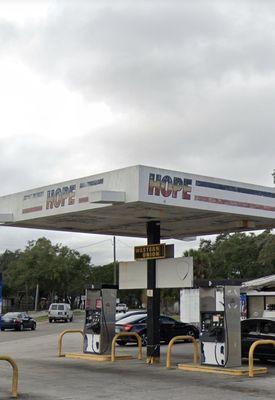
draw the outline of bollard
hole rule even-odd
[[[193,342],[194,348],[194,364],[197,364],[199,359],[199,351],[198,344],[196,340],[193,336],[181,335],[183,336],[177,336],[171,339],[171,340],[168,345],[166,361],[166,368],[171,368],[171,351],[173,346],[176,341],[181,340],[190,340]]]
[[[111,361],[114,362],[115,360],[115,344],[118,338],[120,337],[127,336],[125,337],[133,336],[137,338],[138,344],[138,355],[137,357],[140,361],[142,358],[142,343],[140,335],[139,335],[135,332],[120,332],[122,333],[117,333],[114,337],[112,341],[111,357]]]
[[[254,377],[254,357],[253,359],[255,349],[258,345],[267,344],[271,344],[275,346],[275,340],[257,340],[250,346],[249,353],[249,377]]]
[[[58,341],[58,357],[64,357],[64,354],[62,354],[62,340],[64,335],[68,333],[81,333],[84,339],[84,332],[81,330],[66,330],[64,331],[59,334]]]
[[[15,360],[8,356],[4,355],[0,355],[0,360],[7,361],[11,365],[13,369],[12,386],[12,398],[17,398],[18,394],[18,367],[15,361]]]

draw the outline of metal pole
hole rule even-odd
[[[160,306],[160,289],[156,289],[156,260],[147,260],[147,363],[153,364],[159,362],[160,352],[160,335],[159,328]],[[147,244],[160,244],[160,222],[156,221],[149,221],[147,224]]]
[[[39,284],[37,284],[36,287],[35,303],[35,311],[39,310],[38,309],[38,305],[39,291]]]
[[[114,235],[113,240],[113,258],[114,262],[113,260],[114,265],[113,272],[113,281],[115,286],[117,282],[116,275],[116,238]]]
[[[26,310],[25,308],[26,312],[28,312],[28,308],[29,304],[28,305],[29,301],[28,290],[28,285],[29,284],[25,283],[26,295]]]

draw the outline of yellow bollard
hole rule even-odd
[[[81,333],[84,339],[84,332],[81,330],[66,330],[64,331],[59,334],[58,341],[58,357],[64,357],[64,354],[62,354],[62,340],[64,335],[68,333]]]
[[[141,360],[142,358],[142,343],[140,335],[139,335],[135,332],[120,332],[115,335],[112,341],[111,354],[111,361],[114,362],[115,360],[115,344],[118,338],[123,336],[126,337],[133,336],[137,338],[138,344],[138,354],[137,359]]]
[[[18,367],[16,363],[11,357],[4,355],[0,355],[0,360],[7,361],[11,365],[13,369],[12,388],[12,398],[17,398],[18,394]]]
[[[271,344],[275,346],[275,340],[257,340],[250,346],[249,353],[249,377],[254,377],[254,353],[255,349],[258,345],[267,344]]]
[[[166,361],[166,368],[171,368],[171,351],[173,346],[176,341],[181,340],[190,340],[193,342],[194,348],[194,356],[193,361],[194,359],[194,364],[197,364],[199,359],[199,349],[198,344],[196,340],[193,336],[181,335],[183,336],[177,336],[171,339],[171,340],[168,345]]]

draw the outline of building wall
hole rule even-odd
[[[255,318],[262,317],[264,309],[264,296],[249,296],[248,299],[248,317],[251,318]]]
[[[266,298],[266,306],[268,306],[270,304],[275,305],[275,296],[269,296],[267,297]]]
[[[268,305],[273,304],[271,305],[275,305],[275,295],[268,295],[268,291],[266,296],[264,295],[254,295],[252,294],[247,296],[248,308],[248,318],[258,318],[263,316],[263,312],[268,309]]]

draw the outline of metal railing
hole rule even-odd
[[[256,347],[260,345],[273,344],[271,345],[275,346],[275,340],[267,339],[269,340],[258,340],[253,343],[250,347],[249,352],[249,377],[254,377],[254,352]]]
[[[15,360],[8,356],[4,355],[0,355],[0,360],[7,361],[11,365],[13,369],[12,386],[12,398],[17,398],[18,394],[18,367],[15,361]]]
[[[197,364],[199,360],[199,348],[198,344],[196,340],[193,336],[185,335],[181,335],[183,336],[177,336],[171,339],[171,340],[168,345],[166,360],[166,368],[171,368],[171,352],[172,348],[176,341],[181,340],[190,340],[193,342],[194,350],[194,357],[193,355],[194,364]]]
[[[82,330],[78,330],[74,329],[76,330],[66,330],[60,333],[58,339],[58,357],[64,357],[65,355],[66,354],[62,354],[62,344],[63,336],[68,333],[78,333],[82,334],[82,335],[84,339],[84,332]]]
[[[115,335],[112,341],[111,354],[111,361],[114,362],[115,360],[115,345],[118,338],[122,337],[126,337],[133,336],[137,338],[138,346],[138,353],[137,357],[140,361],[142,358],[142,341],[140,335],[139,335],[135,332],[120,332]]]

